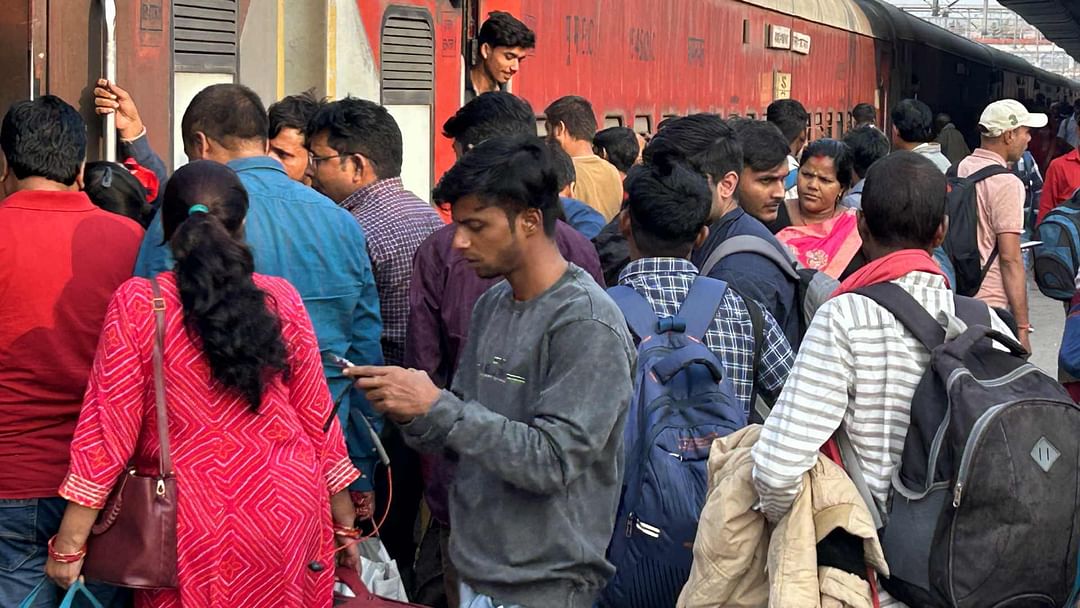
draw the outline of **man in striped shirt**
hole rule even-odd
[[[753,477],[762,512],[774,523],[786,515],[800,489],[802,477],[816,462],[820,447],[842,426],[846,430],[879,512],[884,512],[889,494],[891,477],[898,466],[910,420],[910,405],[916,388],[929,364],[930,354],[891,313],[864,296],[845,293],[826,302],[816,314],[806,334],[788,380],[752,452],[754,464]],[[884,258],[921,249],[928,253],[942,243],[946,229],[944,176],[929,160],[909,152],[898,152],[874,164],[867,173],[859,222],[864,251],[881,280],[891,280],[913,296],[943,326],[960,329],[964,325],[955,315],[953,296],[943,276],[933,271],[911,270],[880,264]],[[1007,327],[993,314],[993,327],[1008,334]],[[882,606],[900,605],[883,594]]]

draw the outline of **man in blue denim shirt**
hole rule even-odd
[[[322,352],[340,355],[355,363],[382,364],[380,340],[382,329],[378,298],[363,233],[349,213],[310,188],[290,179],[279,162],[266,156],[268,124],[265,110],[256,94],[241,85],[215,85],[201,91],[190,104],[181,122],[185,151],[189,159],[205,159],[225,163],[236,171],[249,194],[250,203],[244,235],[254,254],[256,272],[285,278],[299,290],[315,329]],[[364,475],[350,489],[356,492],[371,492],[376,453],[362,416],[366,416],[378,432],[382,423],[360,392],[354,391],[335,365],[327,361],[326,371],[331,393],[341,400],[338,414],[345,430],[350,456]],[[147,142],[141,126],[131,125],[139,118],[127,94],[112,87],[122,141],[140,165],[163,169]],[[147,230],[136,264],[135,275],[147,277],[172,268],[173,261],[163,238],[160,216],[156,216]],[[123,115],[127,104],[134,117]],[[134,132],[134,140],[126,140],[125,133]]]

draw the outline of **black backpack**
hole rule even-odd
[[[903,289],[888,282],[855,291],[889,310],[931,353],[930,364],[916,390],[900,466],[894,475],[887,512],[879,523],[879,534],[892,577],[881,581],[887,592],[910,606],[979,608],[988,607],[1061,607],[1070,593],[1077,566],[1080,511],[1080,409],[1058,383],[1022,358],[1023,349],[1015,340],[990,328],[989,308],[977,300],[955,296],[957,315],[968,324],[968,330],[948,341],[943,327]],[[875,518],[881,518],[844,434],[837,436],[846,467]],[[1008,347],[1007,352],[993,347],[994,342]]]
[[[978,205],[976,184],[992,176],[1011,173],[1006,167],[995,165],[988,166],[964,178],[958,177],[958,165],[954,165],[947,171],[947,193],[946,210],[949,220],[948,230],[944,244],[944,250],[953,268],[955,281],[953,287],[955,292],[963,296],[974,296],[978,291],[987,273],[998,256],[996,244],[986,263],[982,265],[978,243]]]

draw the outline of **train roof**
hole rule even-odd
[[[869,36],[875,36],[870,22],[865,14],[853,0],[818,0],[814,1],[800,0],[740,0],[744,3],[756,6],[809,21]]]
[[[1002,5],[1016,12],[1029,23],[1036,27],[1050,40],[1065,50],[1076,60],[1080,61],[1080,4],[1074,0],[998,0]]]

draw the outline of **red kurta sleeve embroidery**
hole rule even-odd
[[[149,379],[138,345],[135,322],[141,327],[144,320],[129,319],[129,311],[143,309],[150,314],[148,290],[137,289],[134,281],[130,281],[117,290],[110,302],[90,375],[79,420],[70,448],[71,459],[68,473],[59,490],[61,496],[75,503],[92,508],[102,508],[110,491],[133,453],[143,421],[145,397]]]
[[[290,403],[295,410],[305,431],[319,450],[324,475],[329,492],[334,494],[346,488],[351,482],[360,477],[360,473],[349,461],[341,428],[337,415],[333,416],[329,427],[324,433],[324,427],[334,405],[325,377],[317,340],[312,324],[298,294],[291,288],[278,290],[275,296],[279,301],[278,309],[289,354],[290,374],[288,382]]]

